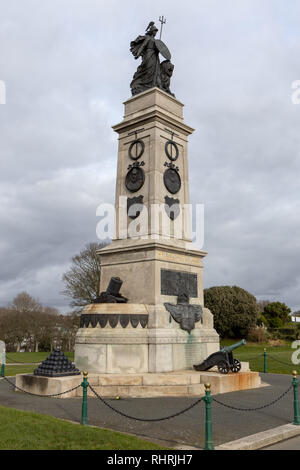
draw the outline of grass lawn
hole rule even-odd
[[[0,450],[160,450],[165,449],[153,443],[141,440],[137,438],[116,432],[85,426],[74,424],[48,416],[8,408],[0,407]]]
[[[24,365],[12,366],[6,365],[5,370],[5,376],[14,376],[18,374],[30,374],[34,372],[34,371],[37,367],[37,365],[28,366]]]
[[[248,343],[234,351],[234,356],[242,361],[249,362],[252,371],[256,371],[263,372],[264,364],[263,356],[264,348],[267,348],[267,372],[271,373],[290,374],[296,369],[300,375],[300,365],[298,366],[292,363],[291,360],[292,355],[295,350],[290,347],[292,343],[286,341],[284,346],[271,347],[268,343]],[[22,373],[32,373],[37,366],[37,364],[32,366],[19,364],[16,366],[11,366],[11,359],[17,362],[41,362],[47,358],[50,353],[7,353],[8,358],[5,373],[6,376],[13,376]],[[221,346],[227,346],[238,342],[238,340],[227,340],[221,340]],[[74,361],[74,353],[66,353],[66,355],[70,360]]]
[[[38,363],[43,362],[50,354],[50,352],[46,352],[32,353],[28,352],[22,353],[11,353],[7,353],[7,358],[5,372],[5,376],[14,376],[18,374],[25,373],[32,373],[38,367]],[[64,354],[72,361],[74,361],[74,353],[68,352]],[[27,363],[37,363],[32,365],[24,365]],[[20,362],[16,365],[11,365],[13,362],[17,363]]]
[[[37,352],[39,353],[31,352],[17,353],[11,352],[7,352],[6,357],[7,355],[7,364],[14,362],[26,363],[37,362],[41,362],[45,360],[50,354],[50,352]],[[74,359],[74,353],[72,352],[68,352],[64,354],[71,360],[73,361]]]
[[[297,370],[300,374],[300,365],[298,366],[291,362],[292,355],[296,350],[291,348],[292,342],[285,341],[285,345],[281,346],[272,347],[267,343],[248,343],[244,346],[242,346],[234,351],[234,356],[241,361],[250,362],[250,370],[262,372],[264,371],[264,360],[263,356],[264,348],[267,348],[267,372],[269,373],[292,374],[292,370]],[[222,340],[220,345],[227,346],[235,343],[239,340]]]

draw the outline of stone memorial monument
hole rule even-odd
[[[203,261],[206,253],[195,248],[190,240],[189,213],[188,138],[194,130],[183,121],[183,104],[170,92],[170,80],[174,67],[171,61],[171,52],[161,40],[155,39],[158,30],[152,21],[144,34],[131,43],[131,51],[134,57],[143,59],[131,82],[132,97],[125,102],[125,115],[123,121],[113,127],[119,136],[119,142],[115,205],[116,213],[116,236],[109,246],[99,251],[101,258],[101,291],[103,297],[110,282],[119,282],[126,302],[107,302],[101,298],[85,308],[81,317],[81,326],[76,337],[75,360],[77,367],[87,369],[90,373],[111,374],[165,373],[193,369],[193,365],[203,360],[210,354],[219,350],[219,337],[213,327],[213,315],[203,304]],[[132,229],[139,226],[139,232],[132,235]],[[160,55],[166,60],[160,62]]]
[[[191,240],[189,182],[188,138],[195,130],[184,122],[183,105],[171,91],[171,78],[174,70],[169,49],[160,39],[156,39],[157,29],[154,22],[150,22],[145,33],[131,42],[130,49],[135,59],[142,59],[130,84],[132,95],[124,104],[125,112],[123,121],[113,127],[119,138],[115,199],[115,236],[110,245],[98,251],[101,258],[101,271],[100,296],[83,309],[75,346],[75,364],[80,371],[87,370],[92,385],[101,396],[183,396],[204,394],[204,382],[210,380],[216,393],[260,386],[258,373],[245,372],[223,376],[217,372],[197,372],[192,368],[220,349],[219,337],[213,326],[213,314],[204,306],[203,291],[203,263],[206,253],[196,248]]]

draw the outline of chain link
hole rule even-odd
[[[292,366],[292,363],[290,363],[284,362],[276,358],[269,354],[268,353],[268,358],[270,358],[279,363],[284,364],[282,365],[287,365]]]
[[[265,405],[259,407],[253,408],[241,408],[235,407],[231,405],[226,404],[220,401],[213,397],[212,396],[213,400],[214,401],[220,405],[224,406],[224,407],[239,411],[256,411],[261,410],[268,407],[273,405],[280,400],[286,395],[290,392],[293,387],[293,385],[290,385],[288,389],[281,395],[277,398],[271,402]]]
[[[35,361],[27,362],[21,361],[17,361],[11,358],[6,354],[6,360],[8,360],[12,363],[17,364],[24,364],[28,365],[35,364],[40,364],[47,359],[43,359],[42,361]],[[67,356],[66,357],[70,360]]]
[[[45,395],[35,394],[31,392],[29,392],[18,387],[12,382],[5,377],[3,377],[3,379],[16,389],[22,392],[33,396],[46,397],[54,397],[63,395],[75,390],[82,386],[81,385],[81,384],[71,389],[57,394],[53,394]]]
[[[263,355],[265,354],[261,353],[257,355],[246,359],[250,360],[248,361],[253,360],[259,357],[263,357]]]
[[[88,386],[91,390],[102,403],[118,414],[129,419],[136,420],[134,421],[153,422],[157,422],[167,420],[178,416],[188,411],[194,407],[198,404],[203,401],[202,397],[194,403],[185,409],[172,415],[166,417],[160,418],[155,418],[145,419],[141,418],[133,417],[122,412],[116,409],[108,403],[95,391],[91,385]]]
[[[14,364],[25,364],[29,365],[34,364],[40,364],[41,362],[42,361],[37,362],[33,362],[35,361],[29,363],[29,362],[16,361],[11,358],[10,357],[6,355],[6,360],[7,360]]]

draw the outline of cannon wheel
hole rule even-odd
[[[230,369],[230,368],[227,362],[223,361],[222,361],[220,362],[219,362],[217,366],[218,366],[218,369],[221,374],[228,374]]]
[[[238,359],[234,359],[233,364],[232,368],[231,366],[231,371],[235,373],[238,373],[241,369],[241,363]]]

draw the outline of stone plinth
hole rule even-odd
[[[175,322],[162,304],[151,305],[131,304],[96,304],[85,307],[81,319],[81,327],[76,336],[75,365],[81,370],[85,369],[92,373],[125,374],[168,372],[185,369],[193,369],[193,365],[198,363],[219,348],[219,338],[213,327],[213,319],[209,310],[204,309],[202,321],[195,324],[195,328],[190,334],[180,328],[179,324]]]
[[[146,397],[200,397],[205,395],[205,389],[204,384],[208,382],[211,383],[211,391],[213,395],[248,389],[257,388],[261,387],[261,380],[258,372],[241,372],[237,374],[231,373],[227,375],[223,375],[217,372],[202,372],[181,370],[176,372],[162,373],[114,374],[88,374],[88,381],[89,383],[101,397],[139,398]],[[56,394],[70,389],[82,383],[82,377],[47,378],[28,375],[16,375],[16,386],[23,390],[42,395]],[[82,397],[82,387],[79,388],[67,394],[56,397],[61,398]],[[248,363],[243,363],[242,370],[248,370]],[[88,396],[95,397],[94,393],[88,388]]]
[[[221,374],[217,372],[201,372],[201,383],[211,383],[212,394],[216,394],[227,393],[234,391],[238,391],[250,389],[257,388],[261,386],[261,380],[258,372],[248,372],[230,373],[226,375]]]
[[[193,245],[182,241],[150,240],[121,240],[114,242],[99,252],[101,256],[101,277],[100,290],[105,291],[111,278],[113,273],[124,281],[122,288],[122,294],[129,299],[130,304],[162,304],[165,302],[176,302],[178,296],[174,295],[167,295],[162,291],[162,270],[180,273],[188,273],[197,277],[197,293],[190,296],[190,303],[200,304],[203,305],[203,260],[206,255],[204,251],[193,249]],[[174,294],[176,290],[176,286],[174,286]]]
[[[60,394],[69,390],[81,384],[83,380],[83,376],[82,375],[62,377],[46,377],[38,376],[31,374],[17,374],[16,377],[16,386],[17,387],[24,391],[43,396]],[[76,390],[56,397],[57,398],[70,398],[76,396]],[[82,388],[77,389],[80,391],[82,397]],[[21,390],[15,389],[18,393]]]

